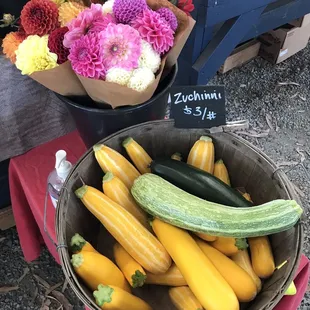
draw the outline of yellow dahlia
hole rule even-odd
[[[58,66],[57,61],[57,56],[55,53],[51,53],[48,47],[48,36],[39,37],[38,35],[31,35],[26,38],[19,46],[16,52],[16,67],[20,70],[23,75],[29,75],[37,71],[42,71],[54,68]]]
[[[58,7],[67,1],[65,0],[51,0],[52,2],[56,3],[56,4]]]
[[[71,2],[66,2],[62,4],[59,8],[59,22],[61,23],[61,27],[62,27],[66,26],[68,22],[77,17],[80,12],[86,9],[87,8],[83,5],[77,2],[69,1]]]
[[[12,63],[15,63],[16,59],[16,55],[15,53],[17,49],[20,44],[26,37],[26,36],[24,33],[20,32],[9,32],[5,37],[2,42],[3,52],[7,58],[9,58]]]

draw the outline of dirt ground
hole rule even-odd
[[[307,219],[304,226],[305,235],[304,252],[310,259],[309,229],[310,225],[309,213],[310,183],[310,106],[310,46],[283,63],[275,66],[259,58],[247,64],[224,75],[218,75],[208,84],[213,85],[225,85],[226,91],[228,120],[237,120],[248,119],[251,127],[247,134],[242,136],[250,141],[268,155],[285,170],[301,196]],[[0,233],[0,309],[4,310],[23,309],[21,310],[35,309],[50,310],[71,309],[79,310],[84,308],[70,289],[64,286],[64,277],[61,269],[54,261],[46,249],[37,261],[28,264],[24,261],[17,234],[16,229],[12,229]],[[300,309],[310,309],[310,294],[306,294]]]

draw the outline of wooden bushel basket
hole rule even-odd
[[[227,166],[234,187],[244,187],[251,196],[255,204],[261,204],[278,198],[299,200],[285,174],[262,152],[235,134],[223,132],[214,134],[210,134],[204,129],[176,129],[172,120],[150,122],[128,128],[105,138],[101,142],[125,155],[124,149],[121,144],[126,137],[131,136],[146,149],[153,159],[159,156],[170,156],[175,152],[179,152],[186,158],[192,145],[202,135],[211,135],[214,141],[216,154],[216,158],[222,158]],[[74,191],[82,185],[80,177],[87,184],[101,189],[103,173],[96,161],[93,150],[89,150],[79,161],[68,177],[59,202],[56,217],[56,229],[60,259],[66,278],[74,291],[83,303],[91,309],[100,309],[95,303],[91,292],[75,274],[70,262],[69,243],[73,234],[78,233],[93,244],[101,253],[111,258],[113,239],[100,223],[83,205],[75,196]],[[300,221],[292,230],[270,236],[276,267],[287,260],[288,262],[280,269],[275,271],[274,275],[265,282],[260,293],[252,303],[242,305],[243,309],[259,310],[266,309],[272,309],[279,302],[294,276],[301,256],[303,240],[303,231]],[[145,300],[156,310],[162,310],[175,309],[169,299],[166,287],[146,285],[139,289],[135,289],[134,293]]]

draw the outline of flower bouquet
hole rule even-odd
[[[150,99],[154,93],[166,68],[168,72],[176,62],[194,24],[186,14],[166,0],[109,0],[102,4],[93,4],[81,13],[67,25],[69,30],[64,36],[64,46],[70,50],[68,57],[75,72],[91,98],[98,103],[108,103],[114,108],[119,106],[140,104]]]
[[[175,63],[195,23],[193,19],[175,5],[166,0],[109,0],[101,4],[78,0],[30,0],[24,7],[21,13],[19,31],[9,33],[3,41],[3,49],[4,53],[24,75],[28,75],[48,88],[64,96],[88,94],[95,102],[109,104],[114,108],[126,105],[135,105],[143,103],[152,97],[163,75],[169,72]]]
[[[81,2],[77,2],[73,1],[67,2],[63,0],[30,0],[22,9],[20,18],[18,21],[17,31],[8,33],[2,42],[3,52],[16,66],[20,70],[23,75],[28,75],[39,83],[56,92],[62,95],[87,95],[86,91],[72,69],[68,60],[69,50],[63,44],[63,38],[68,29],[65,25],[87,7]]]

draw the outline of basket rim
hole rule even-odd
[[[62,229],[59,224],[59,219],[63,216],[61,208],[57,206],[55,218],[55,224],[56,236],[58,244],[57,248],[62,268],[66,278],[72,289],[82,302],[91,309],[101,309],[88,296],[84,291],[83,288],[79,289],[79,282],[70,263],[70,258],[65,240],[64,235],[60,233]],[[288,196],[298,201],[301,205],[299,197],[292,186],[290,181],[282,169],[280,169],[271,158],[255,146],[235,133],[223,130],[221,133],[228,135],[239,141],[262,157],[276,172],[273,177],[277,176],[278,180],[285,189]],[[266,309],[273,309],[282,298],[284,293],[287,289],[294,278],[296,272],[302,255],[302,249],[304,238],[303,226],[300,220],[295,226],[297,229],[299,243],[297,247],[295,260],[291,271],[287,274],[285,284],[276,291],[274,297],[268,304]],[[123,133],[125,133],[129,130],[141,127],[147,125],[153,125],[165,123],[170,124],[174,126],[174,122],[173,118],[168,120],[163,120],[151,121],[128,127],[110,135],[99,141],[98,143],[103,143]],[[77,162],[74,167],[76,167],[93,152],[92,146],[83,154]],[[66,181],[60,195],[59,201],[65,199],[67,181]],[[75,169],[72,169],[68,175],[67,179],[68,181],[73,174]],[[210,130],[205,129],[207,133],[215,135],[218,133],[210,133]]]

